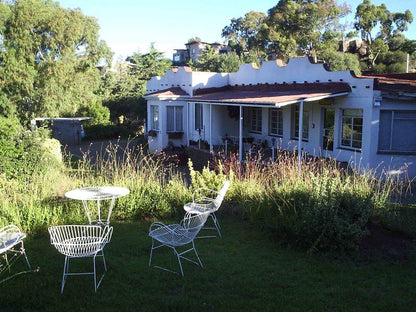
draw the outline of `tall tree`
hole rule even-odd
[[[385,4],[378,6],[371,3],[371,0],[364,0],[361,4],[357,6],[355,17],[355,28],[361,32],[361,37],[368,42],[369,64],[372,68],[375,64],[378,56],[389,51],[389,46],[395,38],[407,30],[408,24],[414,20],[412,14],[408,9],[403,13],[393,13],[388,10]]]
[[[21,119],[26,120],[36,117],[56,117],[75,114],[80,107],[99,101],[95,92],[98,88],[100,83],[100,73],[95,66],[103,59],[107,61],[111,60],[111,52],[104,42],[98,42],[98,24],[94,17],[84,16],[79,9],[64,9],[56,2],[49,0],[15,0],[1,4],[0,17],[2,23],[0,31],[1,40],[0,87],[0,98],[7,101],[0,108],[0,114],[6,115],[17,114]]]
[[[266,22],[267,15],[261,12],[250,11],[243,17],[232,19],[230,24],[222,29],[222,37],[226,38],[230,46],[236,53],[240,55],[245,52],[251,51],[259,55],[266,50],[267,42],[265,35],[267,28]]]
[[[277,5],[268,11],[268,20],[269,30],[268,37],[271,42],[269,47],[275,51],[279,57],[286,58],[297,55],[316,55],[325,45],[325,41],[329,40],[333,41],[338,38],[342,37],[341,31],[342,29],[339,20],[347,14],[349,10],[346,4],[338,5],[336,0],[311,0],[307,1],[301,0],[280,0]]]

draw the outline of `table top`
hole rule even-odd
[[[88,187],[76,189],[66,192],[65,195],[68,198],[78,200],[103,200],[116,198],[124,196],[130,193],[129,189],[123,187],[111,186],[100,186],[96,187]]]

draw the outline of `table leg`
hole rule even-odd
[[[82,201],[85,212],[86,212],[89,223],[90,225],[91,223],[91,219],[87,203],[88,202],[84,200]]]
[[[110,224],[110,219],[112,211],[115,201],[116,198],[112,198],[111,201],[108,214],[107,220],[107,224]]]

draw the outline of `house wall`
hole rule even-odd
[[[408,166],[410,176],[416,176],[415,155],[388,155],[378,153],[378,144],[380,109],[412,109],[414,102],[399,101],[383,98],[379,107],[375,103],[381,96],[380,92],[373,90],[373,79],[356,78],[350,71],[328,72],[322,64],[311,64],[308,58],[296,58],[290,60],[286,66],[276,61],[264,62],[259,69],[250,64],[243,64],[237,72],[228,74],[189,72],[183,69],[175,71],[168,71],[165,76],[152,78],[148,84],[148,92],[162,90],[175,86],[179,86],[191,96],[194,90],[200,88],[220,87],[228,85],[247,85],[283,83],[347,82],[351,87],[351,92],[345,96],[335,97],[325,101],[304,102],[305,109],[309,109],[309,140],[302,142],[302,149],[310,155],[329,157],[349,163],[352,167],[363,169],[391,170],[392,174],[404,166]],[[223,143],[222,139],[225,135],[238,137],[239,129],[239,120],[229,116],[227,106],[213,104],[204,104],[204,130],[201,135],[203,139],[215,145]],[[363,124],[362,145],[361,149],[349,149],[341,146],[342,118],[343,109],[355,109],[363,110]],[[283,137],[276,137],[278,147],[290,150],[298,149],[298,141],[292,138],[292,105],[282,106],[283,116]],[[323,122],[322,109],[326,107],[333,108],[335,113],[334,144],[333,151],[322,150],[323,130]],[[188,140],[198,141],[199,135],[195,128],[194,113],[194,102],[187,103],[185,98],[176,104],[184,105],[185,116],[184,121],[184,138],[178,143],[186,144]],[[269,108],[262,108],[262,133],[248,133],[247,120],[244,121],[244,131],[243,136],[251,136],[260,141],[267,141],[268,146],[271,146],[272,138],[268,133]],[[162,135],[154,142],[149,142],[149,150],[160,150],[168,144],[167,134],[163,134],[163,126],[166,119],[166,99],[161,99],[157,102],[160,106],[160,122]],[[149,101],[148,106],[156,102]],[[212,115],[212,124],[210,120],[210,111]]]

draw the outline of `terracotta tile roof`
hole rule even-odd
[[[401,73],[399,74],[373,74],[364,76],[362,77],[369,78],[375,78],[374,89],[382,91],[395,92],[416,93],[416,73]]]
[[[320,97],[324,97],[336,94],[346,93],[351,91],[349,84],[344,82],[333,82],[331,83],[306,83],[300,84],[296,83],[290,84],[263,84],[255,85],[227,86],[220,88],[215,88],[199,89],[194,91],[194,95],[190,100],[201,101],[212,101],[230,103],[247,103],[270,104],[290,102],[296,102],[305,99]]]
[[[170,88],[153,92],[145,94],[144,96],[170,96],[174,97],[185,96],[189,96],[189,94],[181,88],[179,87],[172,87]]]

